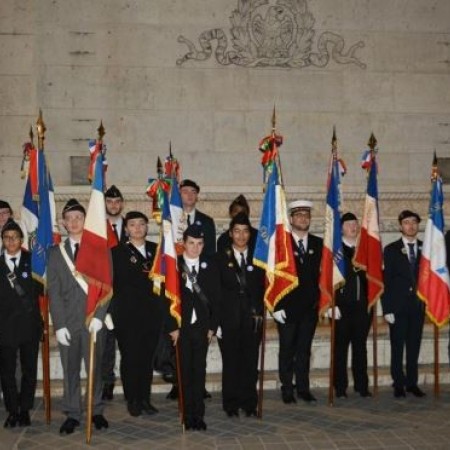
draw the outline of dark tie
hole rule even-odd
[[[77,257],[79,249],[79,243],[75,243],[74,245],[75,249],[74,254],[74,261],[76,262]]]
[[[16,264],[17,258],[18,257],[13,257],[10,259],[13,264],[13,270],[15,271],[17,268]]]
[[[113,230],[117,239],[117,241],[119,241],[119,237],[117,229],[117,224],[112,224]]]
[[[301,263],[305,262],[304,261],[305,252],[305,248],[303,243],[303,239],[299,239],[298,243],[299,251],[299,258]]]
[[[195,268],[195,265],[192,265],[191,275],[195,278],[197,276],[197,272]]]
[[[414,250],[415,245],[412,243],[408,243],[409,253],[409,260],[411,267],[415,268],[416,266],[416,261],[415,248]]]
[[[244,253],[241,252],[240,255],[240,268],[243,273],[245,273],[246,265],[246,263]]]
[[[188,214],[187,217],[187,225],[190,226],[191,224],[190,214]]]

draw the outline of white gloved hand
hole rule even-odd
[[[216,333],[216,337],[219,339],[222,339],[223,335],[222,332],[222,328],[219,326],[217,329]]]
[[[94,333],[95,335],[100,331],[103,326],[103,325],[102,321],[95,317],[90,320],[89,327],[88,326],[89,333]]]
[[[384,317],[385,321],[390,324],[394,324],[395,322],[395,315],[392,313],[387,313],[389,314],[385,314]]]
[[[335,306],[334,309],[335,320],[340,320],[342,316],[340,311],[339,307]],[[328,308],[326,315],[327,317],[331,319],[332,317],[332,308]]]
[[[274,311],[272,315],[275,321],[279,322],[277,323],[285,324],[286,315],[285,310],[280,310],[278,311]]]
[[[70,333],[68,329],[64,327],[64,328],[57,329],[55,333],[56,337],[58,343],[64,346],[70,346],[70,341],[71,337]]]
[[[104,322],[107,329],[110,331],[114,330],[114,325],[111,314],[109,313],[108,313],[105,318]]]

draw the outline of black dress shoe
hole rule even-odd
[[[310,391],[302,391],[298,392],[298,397],[306,402],[317,402],[316,398],[312,395]]]
[[[178,390],[178,386],[174,384],[170,392],[167,394],[166,399],[174,400],[178,399],[178,394],[179,394]]]
[[[205,399],[211,399],[212,397],[212,396],[206,389],[205,387],[203,397]]]
[[[102,396],[102,400],[113,400],[113,393],[115,385],[114,384],[105,384],[103,387]]]
[[[19,419],[19,417],[17,413],[10,413],[6,419],[4,423],[4,428],[12,428],[16,427],[16,425]]]
[[[402,387],[394,387],[394,396],[395,398],[399,398],[406,397],[405,389]]]
[[[146,401],[142,402],[142,410],[145,414],[149,415],[153,415],[159,412],[157,408],[152,405],[149,401]]]
[[[344,399],[348,398],[346,391],[341,390],[337,390],[336,393],[336,398],[339,398]]]
[[[229,409],[231,410],[226,410],[226,413],[228,417],[231,417],[229,418],[236,416],[234,417],[239,417],[239,413],[238,409]]]
[[[416,397],[422,397],[426,396],[426,393],[421,390],[418,386],[414,386],[406,388],[406,392],[411,393]]]
[[[78,420],[69,417],[65,421],[60,428],[60,434],[72,434],[74,431],[76,427],[80,426],[80,422]]]
[[[22,426],[30,426],[31,424],[30,416],[28,411],[21,411],[18,417],[19,425]]]
[[[193,418],[191,417],[186,417],[184,420],[185,431],[186,430],[192,430],[196,429],[195,426],[195,422]]]
[[[94,415],[92,418],[92,422],[94,423],[96,429],[99,430],[103,428],[107,429],[109,427],[109,423],[108,422],[103,415],[99,414],[98,415]]]
[[[296,400],[293,393],[291,392],[282,392],[282,401],[286,404],[296,403]]]
[[[257,415],[257,410],[255,409],[246,409],[245,412],[245,416],[248,417],[252,417],[252,416],[256,417]]]
[[[364,398],[372,397],[372,393],[370,391],[366,390],[361,390],[360,392],[359,390],[359,395]]]
[[[142,413],[142,407],[140,403],[136,402],[128,402],[127,407],[128,411],[131,416],[136,417],[140,416]]]
[[[199,430],[203,430],[205,431],[207,430],[207,426],[202,417],[196,417],[195,420],[195,429]]]

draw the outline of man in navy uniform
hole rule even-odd
[[[206,430],[207,426],[204,420],[205,411],[204,394],[206,371],[206,360],[208,345],[216,331],[218,326],[218,306],[220,302],[220,280],[218,267],[214,259],[209,259],[202,253],[204,245],[204,233],[201,226],[194,223],[187,228],[183,235],[184,253],[178,259],[178,267],[180,271],[180,278],[182,313],[181,329],[172,331],[171,336],[175,344],[180,338],[181,370],[184,404],[184,422],[187,430]]]
[[[281,389],[283,402],[287,404],[296,402],[294,394],[294,374],[295,376],[297,396],[307,402],[316,402],[315,398],[310,391],[309,373],[312,343],[318,319],[319,283],[320,266],[323,243],[322,239],[309,233],[313,203],[304,199],[289,203],[290,220],[292,231],[292,241],[296,263],[296,268],[299,281],[299,286],[286,295],[276,306],[273,316],[276,321],[279,334],[279,376],[282,385]]]
[[[367,339],[371,324],[372,314],[368,312],[368,298],[366,273],[354,266],[352,260],[354,256],[356,243],[359,231],[359,226],[357,218],[352,212],[343,213],[341,220],[343,239],[343,250],[345,265],[345,285],[336,292],[335,328],[335,371],[334,384],[337,398],[346,398],[348,385],[347,365],[349,345],[352,349],[351,366],[354,383],[354,390],[362,397],[371,397],[368,387],[367,360]],[[327,316],[331,317],[331,307]]]
[[[112,400],[116,377],[114,371],[116,356],[116,339],[114,330],[105,329],[105,340],[102,364],[102,375],[103,385],[102,400]],[[124,201],[123,196],[119,189],[114,184],[105,191],[105,202],[107,218],[114,232],[118,243],[125,243],[127,239],[122,213],[124,206]]]
[[[423,329],[425,310],[424,303],[417,297],[417,281],[422,242],[416,238],[419,230],[420,216],[411,210],[403,210],[398,217],[401,234],[401,238],[385,247],[384,254],[384,282],[385,288],[382,298],[383,313],[386,320],[389,324],[391,348],[391,375],[393,380],[394,394],[395,398],[401,398],[406,396],[405,390],[417,397],[422,397],[426,395],[418,386],[418,361]],[[406,347],[406,375],[403,369],[403,354]]]

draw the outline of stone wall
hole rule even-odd
[[[170,140],[175,155],[181,160],[184,175],[202,184],[203,207],[225,224],[228,203],[238,192],[249,194],[256,219],[260,206],[262,176],[257,148],[259,139],[271,131],[270,119],[274,102],[277,110],[277,129],[286,139],[282,148],[283,173],[289,197],[307,196],[317,200],[316,218],[323,217],[324,192],[332,129],[336,125],[340,152],[349,169],[344,181],[345,208],[361,209],[365,173],[359,168],[360,155],[372,130],[379,141],[381,215],[385,231],[395,230],[395,216],[406,205],[426,214],[432,149],[444,157],[448,153],[450,140],[450,4],[449,0],[291,0],[264,2],[233,0],[2,0],[0,10],[0,194],[18,210],[24,188],[19,176],[21,147],[41,107],[47,127],[46,149],[60,204],[73,194],[86,198],[86,188],[71,186],[70,157],[88,155],[87,140],[95,136],[100,119],[105,124],[109,160],[108,181],[125,188],[130,205],[146,207],[144,193],[147,178],[154,175],[157,155],[166,156]],[[320,232],[320,219],[312,225]]]

